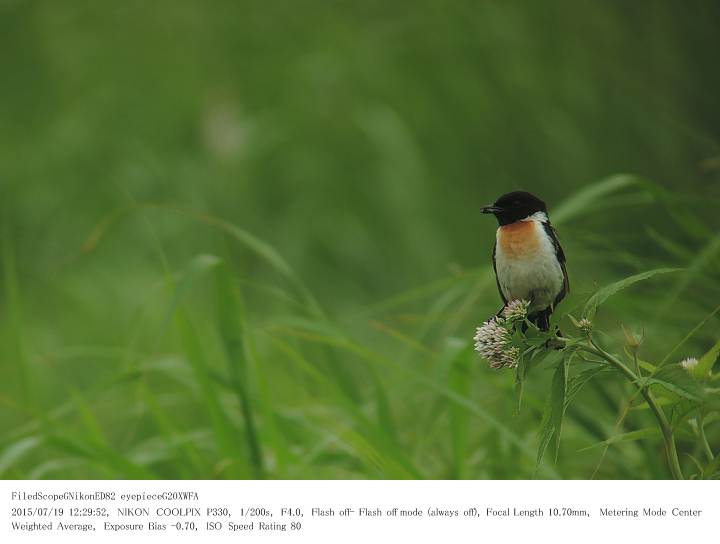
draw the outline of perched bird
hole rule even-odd
[[[528,319],[543,330],[548,331],[550,317],[555,307],[569,292],[569,283],[565,264],[566,260],[555,231],[549,220],[545,203],[531,193],[519,191],[503,195],[493,204],[482,208],[482,212],[495,215],[499,223],[492,258],[499,292],[505,305],[512,300],[523,299],[529,301]]]

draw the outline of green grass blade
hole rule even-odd
[[[374,393],[377,416],[377,424],[394,444],[399,444],[397,428],[391,404],[384,386],[377,374],[373,373],[374,389]]]
[[[29,436],[9,445],[0,454],[0,477],[4,477],[6,472],[10,469],[28,453],[38,448],[43,442],[42,437],[36,436]]]
[[[605,440],[579,450],[579,452],[587,451],[595,448],[612,445],[617,443],[641,440],[648,438],[656,438],[662,435],[658,427],[653,427],[651,428],[646,428],[632,431],[613,436]]]
[[[254,411],[249,392],[250,388],[247,364],[244,354],[245,350],[244,342],[245,326],[244,306],[238,289],[234,284],[227,266],[218,266],[215,272],[215,279],[218,323],[222,342],[224,347],[230,372],[231,381],[240,404],[244,422],[246,439],[255,478],[263,478],[265,471],[260,441],[255,421]]]
[[[93,409],[79,391],[73,389],[71,393],[77,411],[81,417],[85,433],[82,442],[89,446],[93,460],[107,468],[116,477],[135,479],[153,479],[157,476],[148,468],[139,465],[120,452],[117,447],[107,440],[103,426],[97,418]]]
[[[556,226],[568,221],[585,213],[595,205],[601,199],[606,196],[631,186],[638,185],[640,181],[636,176],[625,174],[619,174],[589,185],[572,195],[556,207],[552,212],[552,221]]]
[[[358,453],[363,453],[365,460],[383,471],[387,477],[396,478],[422,478],[422,474],[417,469],[401,448],[396,445],[384,428],[371,421],[339,384],[329,379],[295,349],[286,342],[274,336],[270,336],[272,342],[286,354],[296,367],[321,386],[323,391],[331,396],[339,408],[351,418],[366,438],[359,442],[355,441],[358,446],[365,444]],[[341,434],[346,437],[353,434],[346,431]]]
[[[453,458],[452,469],[452,477],[456,479],[463,479],[467,477],[467,464],[470,453],[468,449],[468,428],[470,412],[464,407],[456,403],[451,402],[449,406],[450,428]],[[467,345],[457,351],[449,366],[448,385],[451,390],[459,396],[465,398],[469,397],[471,383],[470,378],[473,360],[473,352],[472,345]]]
[[[160,335],[158,335],[158,342],[168,327],[182,300],[200,278],[208,274],[223,262],[216,255],[201,254],[194,257],[185,269],[178,282],[172,282],[172,298],[165,315]]]
[[[15,253],[10,235],[8,230],[3,230],[2,237],[2,253],[5,299],[5,306],[10,327],[9,331],[10,357],[16,361],[20,387],[20,394],[25,405],[35,410],[37,406],[35,400],[29,366],[23,343],[23,325],[20,288],[16,265]]]
[[[230,462],[231,474],[238,475],[239,460],[243,453],[239,449],[237,437],[238,432],[225,413],[220,402],[220,398],[214,382],[209,371],[208,366],[198,335],[185,312],[181,310],[177,312],[177,318],[179,333],[185,354],[192,368],[196,379],[200,387],[206,408],[210,417],[220,453],[223,457],[224,462]]]
[[[675,287],[665,300],[661,313],[668,311],[679,296],[685,292],[689,287],[697,285],[699,278],[709,265],[714,262],[720,255],[720,234],[717,234],[711,238],[705,246],[689,264],[687,271],[679,281]],[[717,281],[713,279],[711,285],[717,285]]]
[[[601,305],[610,297],[638,282],[646,280],[658,275],[677,272],[683,270],[682,268],[659,268],[630,276],[619,281],[610,284],[598,290],[586,303],[583,313],[586,318],[593,319],[597,309]]]
[[[209,225],[219,229],[266,261],[274,269],[290,282],[296,290],[308,309],[310,314],[316,317],[325,317],[324,311],[312,294],[292,268],[274,247],[246,231],[227,221],[205,214],[193,214],[194,217]]]
[[[156,397],[153,393],[150,388],[145,386],[141,389],[141,393],[147,407],[154,418],[160,434],[167,443],[175,443],[179,445],[177,449],[178,455],[175,464],[178,468],[179,474],[186,478],[191,478],[197,474],[206,474],[210,470],[205,460],[192,441],[183,441],[178,439],[182,434],[167,412],[160,405]]]
[[[711,319],[720,311],[720,305],[718,305],[708,314],[677,344],[669,351],[657,366],[659,368],[666,364],[672,355],[681,347],[686,343]]]
[[[309,341],[323,343],[360,356],[369,363],[399,370],[415,383],[438,393],[450,401],[463,407],[482,420],[482,422],[494,428],[506,439],[531,459],[535,458],[533,449],[514,430],[488,411],[472,400],[457,394],[449,388],[429,379],[415,371],[411,370],[391,359],[386,358],[361,345],[350,340],[327,337],[320,334],[306,334],[299,331],[294,335]],[[551,467],[543,465],[542,469],[551,477],[557,477],[557,472]],[[294,331],[288,330],[287,334],[294,334]]]

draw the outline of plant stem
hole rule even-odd
[[[652,394],[648,387],[643,387],[639,390],[655,415],[660,425],[665,443],[668,460],[669,465],[674,478],[680,480],[684,479],[680,466],[675,442],[673,434],[666,416],[664,412],[656,403]]]
[[[633,349],[633,358],[635,366],[635,369],[638,377],[642,377],[642,374],[638,359],[637,353],[637,349]]]
[[[662,433],[668,460],[668,464],[674,479],[684,479],[680,466],[675,442],[671,427],[663,410],[657,404],[648,386],[639,384],[639,378],[621,361],[601,348],[588,336],[588,346],[580,345],[578,348],[603,358],[623,374],[636,386],[655,416],[661,429]]]
[[[704,428],[704,421],[702,416],[698,418],[698,430],[702,445],[709,462],[714,462],[714,455],[705,435]]]

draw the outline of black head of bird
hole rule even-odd
[[[539,212],[547,214],[547,208],[545,202],[529,192],[518,191],[504,194],[493,204],[482,208],[482,213],[491,213],[495,215],[500,225],[507,225],[525,219]]]

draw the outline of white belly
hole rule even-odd
[[[538,243],[534,244],[526,251],[510,250],[507,243],[503,244],[502,231],[498,229],[495,263],[500,289],[507,300],[522,299],[531,301],[529,311],[540,311],[551,305],[563,287],[563,274],[562,269],[557,259],[552,242],[545,233],[540,223],[534,221]]]

